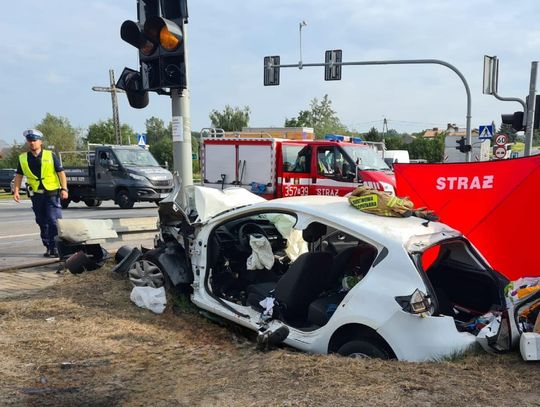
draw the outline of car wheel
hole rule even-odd
[[[116,203],[123,209],[131,209],[134,205],[134,200],[130,198],[129,193],[125,190],[119,190],[116,196]]]
[[[160,265],[155,263],[156,262],[146,259],[140,259],[131,266],[128,271],[128,275],[129,279],[134,286],[147,286],[157,288],[164,286],[165,277]]]
[[[101,205],[102,201],[97,199],[87,199],[83,202],[89,207],[98,207]]]
[[[161,285],[157,286],[164,286],[166,291],[174,297],[185,293],[189,291],[189,284],[181,284],[175,287],[165,271],[165,268],[159,259],[159,255],[155,249],[147,252],[136,262],[141,263],[140,268],[145,268],[146,274],[154,275]],[[128,273],[131,281],[131,269]],[[138,267],[134,265],[130,268],[135,268]],[[135,285],[134,281],[131,282]]]
[[[4,190],[6,193],[10,193],[11,192],[11,188],[4,188]]]
[[[60,203],[62,208],[63,209],[67,209],[71,201],[70,199],[62,199]]]
[[[353,340],[342,345],[338,350],[338,354],[348,357],[359,358],[367,358],[390,359],[391,355],[386,347],[377,342],[373,342],[368,340]]]

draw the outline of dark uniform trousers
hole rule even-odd
[[[51,249],[56,247],[54,238],[58,233],[56,220],[62,218],[60,199],[59,194],[49,195],[46,193],[34,193],[31,198],[32,202],[32,207],[35,215],[35,219],[40,228],[42,242],[46,248]]]

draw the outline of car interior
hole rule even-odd
[[[287,214],[266,213],[226,222],[215,228],[209,241],[208,254],[208,287],[212,294],[218,297],[263,312],[260,302],[269,297],[275,298],[273,317],[282,320],[291,326],[304,330],[314,330],[326,324],[339,304],[348,292],[343,285],[343,279],[351,277],[357,282],[368,272],[377,255],[377,248],[341,231],[318,222],[313,222],[300,232],[303,250],[293,259],[287,252],[287,248],[293,243],[295,216]],[[269,241],[274,261],[273,266],[269,269],[248,270],[247,263],[253,252],[250,242],[252,236],[256,238],[263,237]]]
[[[438,306],[438,313],[454,317],[459,330],[471,330],[470,322],[476,318],[490,311],[500,311],[505,304],[503,290],[509,281],[499,273],[491,269],[479,258],[474,255],[467,242],[461,239],[456,239],[442,242],[424,252],[423,257],[434,257],[424,267],[426,274],[437,298]]]

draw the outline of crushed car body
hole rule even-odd
[[[503,289],[508,280],[491,268],[485,259],[461,233],[444,224],[414,217],[404,218],[386,218],[358,211],[343,197],[306,196],[265,201],[241,188],[219,190],[196,186],[187,187],[185,196],[181,195],[178,183],[172,194],[160,203],[160,233],[154,249],[142,254],[137,269],[151,268],[162,272],[165,287],[174,292],[189,289],[192,303],[209,313],[258,332],[261,338],[273,338],[300,350],[317,353],[336,353],[346,356],[390,358],[412,361],[437,360],[455,356],[471,348],[476,342],[476,333],[469,323],[472,319],[491,311],[501,311],[505,304]]]

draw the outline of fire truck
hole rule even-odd
[[[234,186],[246,188],[268,199],[291,196],[310,195],[345,195],[361,184],[383,191],[395,194],[395,178],[393,172],[380,156],[367,144],[358,138],[348,138],[338,135],[327,135],[324,140],[280,138],[265,132],[225,132],[219,129],[202,129],[201,134],[200,153],[202,182],[204,186],[223,189]]]

